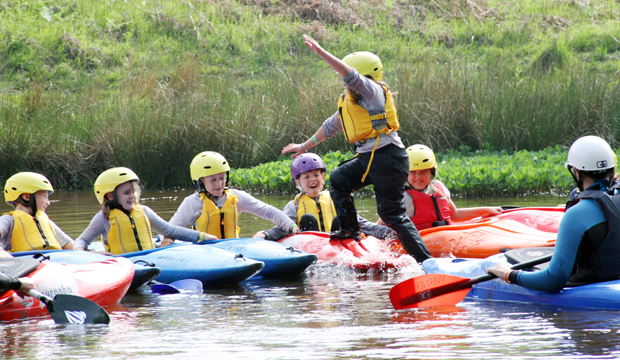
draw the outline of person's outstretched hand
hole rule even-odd
[[[294,152],[294,154],[290,158],[294,158],[304,153],[305,153],[305,151],[301,145],[302,144],[296,144],[292,143],[285,146],[282,150],[282,154],[291,153],[289,152]]]
[[[307,35],[303,35],[304,40],[306,47],[307,45],[310,49],[311,50],[317,54],[318,54],[323,50],[316,40],[311,37]]]

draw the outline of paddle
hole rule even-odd
[[[153,293],[164,294],[174,294],[183,292],[202,293],[203,291],[203,285],[201,281],[194,279],[182,279],[169,284],[159,283],[151,285],[151,289]]]
[[[396,285],[391,289],[389,294],[393,307],[398,310],[399,309],[419,307],[430,307],[451,305],[455,305],[463,300],[473,285],[496,278],[495,275],[489,274],[469,279],[456,276],[441,274],[426,274],[402,282]],[[514,270],[528,268],[549,261],[552,256],[551,254],[546,256],[514,265],[510,268]]]
[[[28,294],[46,304],[46,308],[55,322],[59,324],[110,324],[110,319],[109,314],[100,306],[91,300],[78,296],[62,294],[56,295],[53,299],[35,290],[29,290]]]

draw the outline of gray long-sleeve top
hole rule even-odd
[[[167,237],[196,243],[199,238],[200,232],[195,230],[173,225],[167,222],[163,219],[147,206],[141,205],[144,210],[145,215],[148,219],[151,225],[152,230]],[[74,249],[79,247],[86,249],[90,243],[95,240],[98,236],[102,236],[107,242],[107,235],[110,229],[110,221],[104,217],[100,210],[93,218],[87,228],[76,240],[74,244]]]
[[[353,90],[357,91],[363,98],[357,103],[371,114],[379,114],[385,112],[385,106],[386,98],[382,87],[377,83],[364,76],[362,76],[354,68],[343,80],[344,84]],[[343,130],[338,111],[336,111],[332,116],[325,120],[322,126],[326,138],[331,137]],[[405,148],[396,131],[388,134],[381,134],[377,148],[381,148],[390,144],[392,144],[400,148]],[[359,153],[371,152],[378,138],[373,138],[362,142],[356,142],[356,151]]]
[[[380,239],[391,238],[396,237],[396,234],[388,227],[371,222],[364,218],[358,215],[357,217],[363,232],[367,235],[373,236]],[[280,227],[276,226],[268,230],[265,230],[265,239],[278,241],[289,233]],[[295,200],[291,200],[285,207],[283,211],[292,221],[297,222],[297,216],[298,204],[295,204]]]
[[[244,191],[233,189],[229,189],[238,199],[236,204],[238,213],[248,212],[255,215],[272,222],[282,228],[288,229],[297,221],[291,221],[288,216],[278,209],[259,200]],[[200,199],[200,193],[194,193],[184,199],[177,211],[170,220],[170,224],[178,226],[186,226],[195,223],[202,213],[203,203]],[[216,202],[216,206],[221,209],[227,199],[227,194]]]
[[[13,231],[14,225],[14,219],[12,215],[7,214],[0,216],[0,234],[1,238],[0,242],[4,250],[9,251],[12,249],[11,239]],[[50,219],[50,224],[61,247],[63,247],[67,244],[74,240],[70,237],[65,233]]]

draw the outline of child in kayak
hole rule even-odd
[[[139,204],[140,195],[139,178],[132,170],[122,167],[107,170],[100,174],[94,185],[95,196],[103,208],[93,218],[85,231],[75,240],[74,250],[85,250],[92,241],[101,235],[106,251],[115,254],[128,253],[156,248],[151,228],[164,235],[195,243],[205,240],[211,240],[216,238],[201,232],[169,224],[148,207]]]
[[[340,231],[330,234],[334,239],[345,238],[359,238],[360,226],[352,192],[373,183],[377,202],[377,211],[383,222],[399,235],[399,239],[405,250],[419,262],[431,257],[430,253],[412,222],[406,215],[403,201],[408,168],[405,148],[396,132],[399,127],[398,119],[391,92],[386,84],[382,83],[383,67],[377,55],[363,51],[350,54],[340,60],[324,49],[311,37],[304,35],[305,44],[331,66],[342,78],[346,91],[338,97],[338,111],[325,121],[312,137],[302,144],[290,144],[283,148],[282,153],[293,153],[292,158],[298,157],[322,141],[342,131],[347,141],[356,145],[357,156],[340,164],[330,175],[330,192],[340,224]]]
[[[610,187],[615,176],[616,157],[614,152],[606,141],[596,136],[586,136],[576,140],[569,149],[565,165],[579,188],[580,194],[573,202],[568,204],[566,211],[560,223],[552,258],[547,268],[537,271],[524,271],[512,270],[503,262],[487,269],[487,272],[493,274],[509,283],[517,284],[534,290],[547,291],[560,291],[569,281],[575,285],[613,280],[620,278],[620,243],[617,236],[620,231],[620,196],[612,196]]]
[[[218,239],[239,238],[238,216],[245,211],[267,220],[271,221],[278,226],[285,229],[289,233],[295,233],[299,231],[296,223],[278,209],[255,198],[246,192],[240,190],[227,188],[230,167],[228,162],[221,154],[210,151],[199,153],[192,161],[190,167],[191,177],[197,189],[196,193],[186,197],[170,221],[171,224],[184,227],[190,225],[201,231],[206,232]],[[174,241],[168,238],[163,241],[170,242]]]
[[[46,177],[40,174],[31,172],[20,172],[10,177],[6,182],[4,190],[5,201],[16,210],[4,214],[0,218],[0,232],[2,247],[5,251],[16,252],[35,250],[50,250],[73,249],[73,240],[66,234],[52,221],[48,217],[45,211],[50,204],[49,197],[54,191],[50,182]]]
[[[297,188],[301,193],[288,203],[283,210],[286,215],[298,224],[301,231],[315,231],[330,232],[338,229],[338,220],[334,204],[331,199],[329,191],[322,191],[325,179],[326,167],[320,156],[313,153],[305,153],[293,159],[291,166],[291,176]],[[363,233],[382,239],[396,237],[395,233],[389,228],[366,220],[358,215],[358,219]],[[279,240],[289,233],[280,227],[276,226],[271,229],[258,232],[255,236],[263,237],[268,240]]]
[[[437,168],[435,153],[425,145],[417,144],[406,149],[409,159],[409,173],[406,186],[405,198],[406,214],[413,222],[419,231],[427,228],[451,224],[452,221],[465,221],[480,216],[498,214],[502,211],[501,207],[478,207],[457,209],[455,205],[450,198],[450,192],[443,183],[435,179]]]

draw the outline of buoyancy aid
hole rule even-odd
[[[326,232],[331,231],[332,223],[333,220],[336,215],[335,207],[328,191],[324,191],[315,199],[314,199],[305,194],[297,195],[294,202],[297,207],[297,223],[299,224],[301,217],[306,214],[311,214],[316,218],[319,224],[319,231]]]
[[[399,129],[399,123],[396,110],[393,99],[386,86],[381,85],[384,91],[384,95],[386,99],[384,112],[372,114],[357,103],[354,99],[349,91],[341,95],[338,99],[338,111],[342,126],[344,135],[346,140],[351,143],[357,142],[362,142],[372,138],[377,138],[376,142],[373,148],[367,168],[361,180],[363,184],[368,174],[374,157],[374,153],[379,143],[381,133],[388,134]]]
[[[239,215],[236,204],[240,199],[227,189],[223,191],[227,197],[221,209],[211,199],[207,197],[205,193],[200,193],[200,198],[203,203],[202,213],[195,223],[195,229],[215,236],[219,239],[228,238],[239,238],[240,229],[237,224]]]
[[[594,199],[603,211],[607,221],[607,233],[602,232],[597,236],[587,236],[585,233],[577,256],[574,272],[569,279],[570,282],[590,282],[605,281],[620,278],[620,272],[620,233],[620,196],[610,196],[606,191],[586,189],[578,196],[577,200],[586,199]]]
[[[416,190],[412,188],[408,188],[406,191],[411,196],[414,206],[414,215],[411,219],[418,230],[439,226],[447,225],[451,224],[450,215],[451,217],[451,212],[448,199],[440,189],[436,189],[433,194],[427,194],[421,191]]]
[[[48,216],[40,210],[38,210],[35,217],[21,210],[14,210],[14,211],[6,213],[13,216],[14,221],[13,230],[11,238],[11,248],[10,252],[16,252],[34,250],[61,250],[62,248],[57,239]]]
[[[341,121],[345,138],[348,142],[353,143],[357,141],[362,142],[368,139],[377,137],[381,133],[387,133],[399,130],[399,123],[392,95],[388,91],[387,87],[382,85],[386,99],[384,112],[376,114],[372,114],[361,106],[355,102],[349,91],[339,96],[338,105],[339,117]]]
[[[114,254],[119,254],[128,253],[156,248],[152,235],[150,222],[143,209],[140,205],[136,205],[129,214],[119,209],[114,209],[110,210],[109,215],[110,229],[107,236],[107,240],[103,241],[105,249]]]

